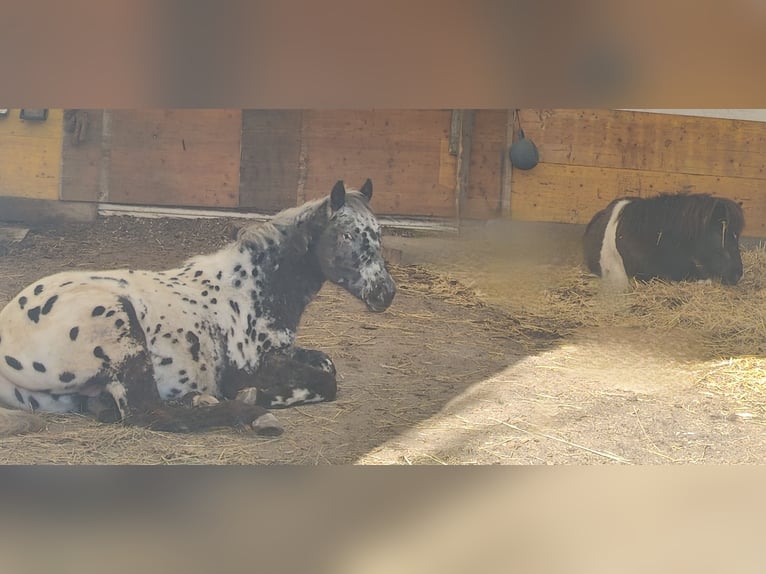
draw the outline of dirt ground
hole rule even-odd
[[[51,416],[46,431],[0,442],[0,462],[10,464],[545,464],[766,463],[764,408],[712,391],[700,381],[722,358],[710,355],[701,332],[686,328],[582,327],[564,320],[522,321],[526,307],[539,301],[541,292],[556,286],[563,272],[579,268],[579,229],[567,226],[531,227],[520,225],[478,225],[465,229],[462,235],[426,236],[386,235],[384,241],[399,291],[391,308],[383,314],[369,314],[361,303],[337,287],[327,284],[305,314],[298,344],[330,353],[338,366],[340,391],[337,401],[277,411],[286,433],[274,439],[228,429],[181,435],[97,423],[81,415]],[[193,254],[209,252],[226,243],[236,222],[224,220],[179,220],[112,217],[91,223],[32,229],[22,241],[0,243],[0,306],[28,283],[61,270],[127,267],[157,269],[172,267]]]

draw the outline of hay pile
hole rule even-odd
[[[489,261],[479,270],[466,271],[455,268],[446,275],[397,270],[398,279],[405,282],[402,288],[418,291],[466,306],[489,304],[499,310],[502,327],[529,351],[541,350],[583,328],[610,327],[631,327],[645,329],[647,338],[654,332],[666,332],[670,330],[691,330],[703,337],[706,362],[700,365],[700,387],[714,394],[726,396],[749,410],[744,416],[750,413],[766,414],[766,249],[759,247],[742,251],[744,277],[737,286],[693,282],[669,283],[657,280],[646,283],[636,282],[629,293],[605,293],[603,282],[577,266],[533,266]]]
[[[602,292],[603,284],[597,279],[577,270],[570,270],[570,276],[559,286],[545,290],[544,299],[551,313],[576,319],[584,326],[619,326],[642,327],[648,330],[693,329],[704,336],[711,358],[727,359],[734,356],[766,355],[766,250],[759,248],[743,251],[744,278],[737,286],[725,286],[718,283],[702,283],[694,282],[668,283],[657,280],[646,283],[636,282],[630,293],[614,294]]]

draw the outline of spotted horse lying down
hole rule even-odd
[[[359,191],[347,190],[339,180],[328,197],[283,211],[267,223],[254,224],[240,230],[236,241],[215,253],[192,258],[181,268],[156,272],[129,269],[93,272],[83,271],[63,272],[40,280],[25,288],[0,313],[0,402],[11,409],[0,408],[0,436],[41,429],[42,418],[29,411],[95,413],[100,421],[118,421],[159,430],[180,432],[220,426],[248,426],[263,434],[281,434],[282,426],[266,409],[335,399],[337,373],[331,359],[322,352],[293,346],[301,315],[326,280],[342,286],[374,312],[383,312],[391,303],[397,289],[382,259],[379,224],[367,205],[373,193],[369,178]]]

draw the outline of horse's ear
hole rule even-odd
[[[331,192],[331,205],[332,211],[336,211],[342,207],[345,203],[346,190],[344,184],[342,180],[338,180],[333,188]]]
[[[364,183],[360,190],[361,194],[365,196],[368,201],[372,199],[373,188],[372,184],[371,179],[368,178]]]

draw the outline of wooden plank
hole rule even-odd
[[[623,196],[652,196],[664,192],[679,192],[706,193],[729,198],[742,203],[746,219],[746,235],[756,237],[766,237],[766,196],[763,192],[763,181],[758,179],[736,178],[674,173],[541,163],[531,171],[514,170],[511,208],[514,219],[529,221],[541,221],[586,224],[596,212],[604,207],[613,199]]]
[[[506,155],[506,126],[508,115],[507,110],[478,110],[476,113],[470,167],[470,177],[463,208],[463,217],[477,219],[497,217],[500,213],[502,184],[503,162]]]
[[[87,126],[83,135],[77,139],[77,134],[65,132],[63,140],[62,154],[61,197],[66,200],[85,201],[98,201],[100,192],[100,182],[102,154],[102,131],[103,109],[78,110],[87,114]]]
[[[48,199],[17,197],[0,197],[0,220],[7,222],[19,222],[35,224],[44,223],[51,223],[60,221],[85,222],[93,221],[97,214],[97,203],[63,201],[56,199]]]
[[[62,109],[49,109],[47,121],[24,121],[19,118],[20,109],[11,109],[7,116],[0,118],[0,196],[5,196],[48,199],[58,199],[61,181]]]
[[[512,216],[511,207],[512,177],[513,173],[513,167],[510,158],[510,147],[513,142],[516,112],[516,110],[507,110],[505,140],[503,151],[501,183],[501,200],[500,215],[506,218]]]
[[[108,201],[119,203],[219,207],[236,207],[239,201],[239,177],[241,130],[242,122],[240,110],[117,110],[112,112],[111,152]]]
[[[272,213],[297,204],[302,112],[294,110],[244,110],[242,118],[242,144],[240,182],[240,207],[257,209],[260,211]]]
[[[553,110],[527,110],[521,110],[520,119],[527,136],[535,142],[540,151],[541,161],[551,163],[721,176],[766,179],[766,123],[737,120],[665,115],[630,111],[557,109]]]
[[[393,215],[454,217],[454,157],[448,153],[451,112],[447,110],[407,110],[337,111],[313,110],[304,112],[304,143],[306,151],[306,168],[305,198],[309,199],[326,195],[337,180],[342,179],[349,185],[359,187],[369,176],[374,184],[373,205],[376,213]]]
[[[457,169],[455,191],[455,210],[458,228],[464,215],[464,206],[469,182],[472,159],[471,155],[473,143],[476,110],[461,110],[453,117],[457,117],[456,122],[459,126],[459,132],[457,150]]]

